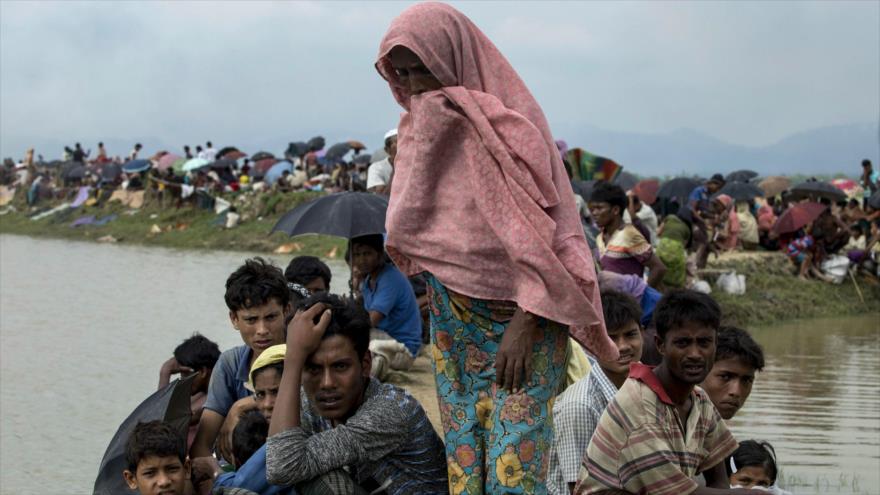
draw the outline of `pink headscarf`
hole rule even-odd
[[[511,66],[488,38],[465,16],[447,4],[423,3],[410,7],[395,19],[382,41],[376,67],[389,84],[397,101],[408,111],[401,116],[394,180],[387,216],[387,250],[398,266],[409,275],[427,270],[452,290],[479,299],[514,301],[524,310],[570,326],[572,336],[600,358],[613,359],[618,351],[606,334],[593,262],[577,214],[572,190],[542,110]],[[398,44],[412,50],[445,87],[412,97],[391,66],[389,52]]]
[[[739,233],[741,229],[738,216],[737,216],[733,199],[729,196],[725,194],[721,194],[715,198],[724,205],[727,218],[727,222],[725,222],[726,232],[726,239],[720,242],[721,247],[726,250],[731,250],[736,248]]]

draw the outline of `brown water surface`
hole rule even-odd
[[[222,350],[242,343],[229,321],[223,298],[225,278],[247,257],[243,253],[187,251],[37,239],[2,234],[0,238],[0,494],[90,493],[104,450],[122,420],[155,389],[159,368],[179,342],[197,330],[219,343]],[[878,316],[801,322],[754,330],[755,337],[764,347],[769,361],[742,413],[730,424],[738,439],[761,438],[775,444],[789,490],[799,494],[826,493],[880,493],[880,352]],[[419,398],[436,424],[437,408],[428,361],[422,356],[410,376],[396,378]],[[348,280],[345,264],[331,261],[334,291],[342,293]],[[283,267],[290,257],[271,257]]]

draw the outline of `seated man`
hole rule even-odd
[[[224,459],[231,460],[231,433],[239,416],[246,411],[257,407],[245,385],[249,379],[249,371],[260,354],[270,347],[284,342],[285,319],[291,313],[290,294],[286,281],[280,269],[260,258],[248,260],[227,279],[225,299],[233,327],[239,331],[244,344],[222,353],[212,373],[207,398],[191,452],[191,458],[198,464],[197,458],[211,456],[215,440]]]
[[[382,380],[389,369],[408,370],[422,346],[422,321],[413,289],[407,278],[391,263],[387,261],[382,234],[352,238],[351,245],[352,263],[364,277],[360,286],[365,309],[369,312],[370,324],[379,331],[372,331],[370,350],[373,354],[373,375]]]
[[[756,372],[761,371],[765,363],[762,349],[745,330],[735,327],[722,327],[718,332],[717,337],[715,359],[712,369],[700,386],[706,392],[723,419],[728,420],[734,417],[738,410],[744,405],[750,394],[755,378]]]
[[[371,355],[368,351],[370,322],[368,315],[354,304],[326,294],[318,294],[310,298],[289,325],[283,375],[269,430],[267,457],[267,476],[270,483],[283,485],[294,484],[299,493],[361,493],[382,492],[390,495],[448,493],[445,450],[421,405],[403,389],[370,378]]]
[[[126,448],[126,458],[128,466],[122,473],[130,490],[135,490],[142,495],[185,495],[186,485],[190,477],[190,464],[186,457],[185,438],[166,423],[159,421],[153,421],[145,423],[138,423],[128,440]]]
[[[707,395],[694,385],[701,383],[710,371],[714,360],[716,335],[721,316],[718,304],[710,296],[687,290],[676,290],[663,297],[655,311],[657,335],[655,342],[662,356],[661,364],[655,368],[633,363],[627,380],[603,413],[583,460],[580,477],[575,494],[621,493],[662,495],[705,494],[749,494],[758,492],[730,490],[723,460],[736,450],[737,444]],[[699,472],[705,475],[708,487],[699,487],[694,478]]]
[[[621,358],[615,361],[598,361],[590,357],[590,372],[559,396],[553,408],[555,435],[550,454],[549,471],[547,484],[548,492],[557,495],[569,495],[577,482],[582,458],[603,412],[627,378],[631,364],[640,361],[643,344],[643,330],[640,322],[642,309],[633,297],[621,292],[602,290],[601,299],[607,333],[618,349]]]

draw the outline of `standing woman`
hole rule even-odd
[[[425,271],[430,292],[434,368],[444,431],[451,493],[546,493],[547,450],[552,440],[551,408],[556,389],[564,370],[569,327],[573,337],[603,359],[615,359],[616,350],[605,332],[595,272],[565,170],[540,107],[503,55],[467,17],[446,4],[424,3],[410,7],[395,19],[382,41],[376,67],[405,111],[400,122],[394,181],[387,216],[387,252],[407,276]]]

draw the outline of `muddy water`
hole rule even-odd
[[[89,493],[105,447],[119,424],[141,400],[155,389],[159,367],[181,340],[196,330],[215,340],[225,349],[241,342],[230,325],[223,299],[225,278],[243,261],[244,253],[200,252],[36,239],[4,235],[0,237],[0,494]],[[788,488],[796,493],[876,493],[880,484],[880,352],[878,316],[811,321],[753,331],[768,354],[768,364],[755,385],[752,397],[731,425],[737,438],[764,438],[776,446]],[[415,375],[400,380],[422,400],[432,419],[436,419],[436,402],[432,396],[430,366],[420,357]],[[334,291],[343,292],[347,281],[344,263],[331,261]],[[290,257],[272,257],[282,266]]]

